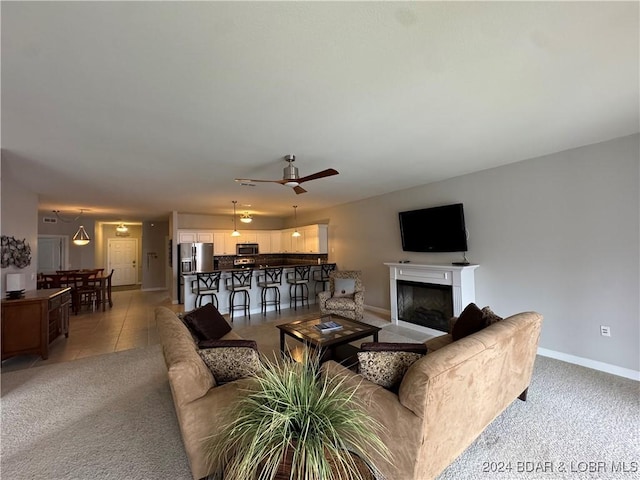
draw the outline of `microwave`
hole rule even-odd
[[[258,243],[246,243],[244,244],[236,244],[236,255],[241,256],[251,256],[259,254]]]

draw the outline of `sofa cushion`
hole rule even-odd
[[[228,340],[223,342],[218,346],[201,349],[198,352],[201,357],[209,368],[217,383],[224,383],[251,376],[257,374],[261,368],[259,354],[254,346],[246,346],[246,340]]]
[[[366,342],[361,347],[361,351],[357,353],[358,358],[359,372],[364,378],[383,387],[390,389],[396,388],[400,383],[404,375],[409,367],[426,353],[426,349],[425,344],[403,343]]]
[[[200,341],[205,340],[219,339],[232,330],[232,328],[212,303],[203,306],[183,315],[183,320],[190,330],[192,330]]]
[[[343,297],[333,297],[326,300],[325,307],[326,309],[334,311],[337,310],[348,310],[355,311],[356,307],[356,303],[354,302],[353,298]]]
[[[503,320],[503,318],[494,313],[489,306],[485,306],[482,310],[483,317],[485,325],[486,326],[492,325],[492,324],[497,322]]]
[[[355,279],[351,278],[334,278],[334,289],[333,298],[341,298],[343,297],[352,298],[355,292]]]
[[[482,310],[474,303],[470,303],[462,312],[453,326],[451,334],[454,341],[458,340],[483,329],[485,326],[485,321]]]

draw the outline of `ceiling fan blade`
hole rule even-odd
[[[238,182],[259,182],[278,183],[282,184],[285,182],[282,180],[262,180],[243,178],[236,178],[235,181]]]
[[[299,184],[300,183],[308,181],[322,178],[330,176],[337,175],[339,172],[334,169],[330,168],[332,169],[327,169],[301,178],[297,180]]]
[[[296,186],[292,188],[294,190],[296,194],[300,194],[308,192],[303,188],[299,186]]]

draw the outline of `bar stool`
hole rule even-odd
[[[330,273],[336,269],[336,263],[327,263],[321,265],[321,268],[313,271],[313,279],[315,282],[314,293],[316,296],[318,292],[317,289],[318,285],[322,285],[322,291],[327,290],[327,284],[329,281],[329,277]]]
[[[282,283],[282,279],[283,267],[272,267],[270,268],[265,268],[262,275],[258,275],[258,286],[262,287],[261,296],[262,303],[261,304],[261,311],[263,315],[266,315],[267,305],[274,305],[277,312],[280,313],[280,287]],[[273,290],[275,295],[271,301],[267,299],[269,290]]]
[[[301,306],[304,306],[304,302],[307,301],[307,306],[309,309],[308,296],[308,285],[311,266],[308,265],[304,266],[296,266],[293,272],[287,272],[287,281],[290,285],[290,308],[293,303],[294,309],[297,310],[297,303],[299,299],[301,302]]]
[[[203,297],[210,296],[212,300],[211,303],[218,309],[218,304],[217,293],[219,293],[219,287],[221,276],[220,270],[215,272],[206,272],[196,273],[196,280],[192,280],[192,292],[196,295],[195,306],[197,308],[201,306]]]
[[[251,289],[253,274],[253,269],[243,269],[231,272],[231,277],[225,279],[226,288],[230,291],[229,304],[229,313],[231,321],[233,321],[233,314],[235,309],[242,308],[244,314],[250,318],[250,297],[249,290]],[[234,301],[236,293],[243,293],[243,303],[237,306]]]

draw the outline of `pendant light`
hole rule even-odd
[[[81,225],[76,233],[73,238],[73,242],[75,245],[82,246],[86,245],[90,243],[90,238],[83,226]]]
[[[75,245],[82,246],[86,245],[90,243],[90,238],[88,234],[84,228],[81,224],[79,228],[73,237],[72,240]],[[60,214],[60,210],[53,210],[53,212],[60,221],[64,223],[72,223],[78,220],[84,213],[85,209],[80,209],[80,213],[76,217],[72,219],[66,219]]]
[[[235,237],[240,236],[240,234],[236,227],[236,205],[237,201],[235,199],[233,202],[232,200],[233,206],[233,215],[234,229],[232,233],[231,232],[231,236]]]
[[[246,212],[240,217],[240,221],[243,223],[251,223],[252,221],[252,216],[248,213],[250,212]]]
[[[297,227],[297,205],[295,205],[293,206],[294,210],[294,225],[295,229],[293,233],[292,232],[292,237],[299,237],[302,235],[298,232]]]
[[[122,223],[116,227],[116,231],[121,233],[125,233],[128,232],[128,227],[123,223]]]

